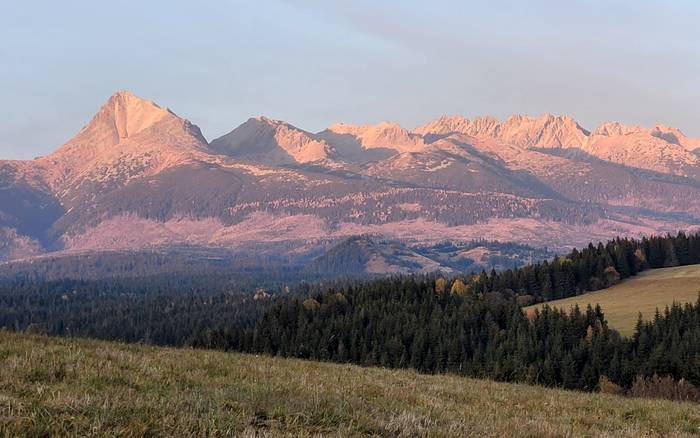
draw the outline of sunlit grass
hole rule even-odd
[[[672,305],[674,301],[683,303],[696,301],[700,292],[700,265],[689,265],[678,267],[658,269],[645,271],[610,288],[564,299],[547,302],[548,305],[568,310],[577,303],[583,311],[589,303],[593,306],[600,304],[610,325],[624,335],[633,335],[640,311],[645,319],[652,319],[657,308],[663,312],[665,306]],[[542,304],[526,307],[525,311],[531,311]]]
[[[0,436],[240,436],[267,435],[488,436],[680,436],[700,433],[700,409],[697,405],[572,392],[442,375],[432,376],[411,372],[197,350],[147,347],[95,341],[37,337],[0,331]]]

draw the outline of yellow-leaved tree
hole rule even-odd
[[[467,287],[465,283],[460,279],[456,279],[453,283],[451,289],[451,294],[459,295],[460,296],[464,296],[467,292]]]
[[[442,277],[438,277],[435,281],[435,292],[438,294],[442,294],[445,292],[446,286],[446,280]]]

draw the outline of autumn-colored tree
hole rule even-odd
[[[454,295],[463,296],[466,294],[468,289],[465,283],[460,279],[456,279],[453,283],[451,288],[450,293]]]
[[[305,309],[310,310],[316,310],[320,308],[320,303],[316,300],[312,298],[311,298],[304,300],[302,304]]]
[[[439,294],[443,294],[445,292],[446,286],[446,280],[442,277],[438,277],[435,281],[435,292]]]
[[[609,266],[604,269],[603,275],[604,273],[604,282],[607,287],[614,285],[620,282],[621,277],[617,270],[616,270],[614,266]]]

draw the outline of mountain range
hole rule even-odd
[[[186,245],[273,254],[318,254],[354,235],[371,235],[410,247],[485,239],[560,250],[619,235],[634,236],[696,228],[700,221],[700,139],[689,138],[676,128],[660,125],[649,128],[610,122],[588,131],[568,116],[512,116],[503,122],[491,117],[444,116],[410,130],[388,121],[374,125],[335,124],[316,134],[268,117],[253,117],[223,136],[208,142],[196,125],[149,101],[122,90],[110,97],[88,124],[71,139],[49,155],[26,161],[0,161],[0,261],[92,251],[134,250]]]

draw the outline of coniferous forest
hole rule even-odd
[[[522,311],[522,305],[566,297],[610,286],[645,269],[700,263],[700,235],[681,234],[640,239],[619,239],[573,251],[567,255],[521,268],[450,277],[439,274],[309,283],[231,275],[159,275],[141,278],[118,278],[88,281],[64,280],[37,282],[16,279],[0,282],[0,327],[67,336],[80,336],[155,344],[233,350],[366,365],[417,369],[429,373],[447,373],[593,391],[605,385],[622,391],[661,375],[700,388],[700,303],[661,309],[650,322],[639,321],[634,336],[625,339],[608,326],[601,308],[573,309],[570,313],[545,307],[528,318]],[[265,291],[255,286],[265,284]]]
[[[572,389],[595,390],[602,376],[622,388],[630,387],[638,376],[667,375],[700,386],[700,300],[694,305],[676,305],[661,311],[652,322],[639,322],[635,335],[627,339],[608,327],[601,308],[574,309],[567,312],[546,307],[529,319],[514,300],[497,293],[479,295],[444,292],[436,293],[431,279],[397,278],[358,285],[339,292],[329,292],[315,297],[278,304],[268,311],[254,329],[231,333],[219,332],[208,334],[201,342],[200,346],[238,349],[252,352],[387,367],[410,367],[426,372],[449,372],[506,381],[526,382]]]

